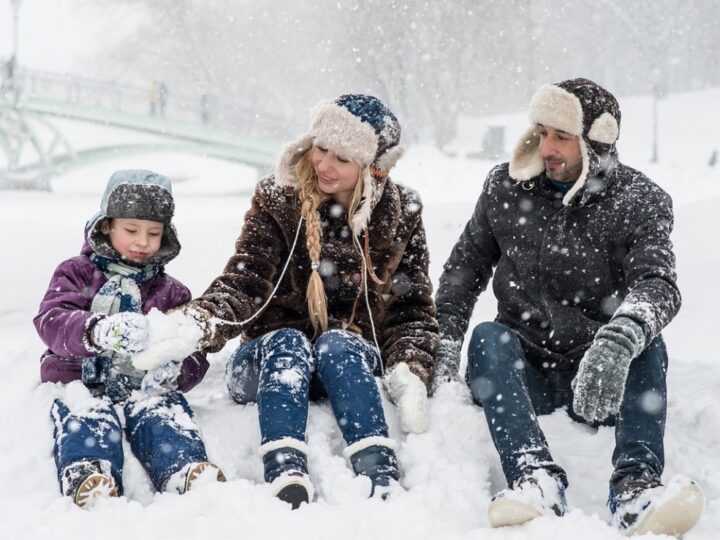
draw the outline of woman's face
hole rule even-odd
[[[322,192],[331,196],[347,209],[352,198],[354,190],[359,179],[360,169],[359,165],[346,159],[329,149],[316,145],[312,147],[311,160],[313,167],[318,179],[319,187]]]

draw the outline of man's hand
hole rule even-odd
[[[148,338],[148,323],[145,317],[141,314],[133,312],[123,312],[101,318],[94,325],[91,332],[91,338],[94,345],[104,350],[111,351],[125,355],[137,354],[147,346]]]
[[[158,396],[178,390],[178,378],[181,372],[182,362],[171,361],[163,365],[150,370],[146,374],[141,383],[141,391],[147,396]]]
[[[593,343],[580,362],[578,372],[572,383],[574,393],[573,410],[589,422],[600,421],[619,412],[623,397],[630,364],[633,359],[640,354],[645,345],[645,337],[642,327],[632,319],[625,317],[617,317],[599,329]]]
[[[431,394],[434,394],[441,385],[456,379],[460,364],[461,358],[461,342],[459,341],[441,338],[438,347],[434,373],[431,385]]]
[[[390,398],[397,406],[403,430],[408,433],[421,433],[426,431],[429,423],[427,390],[425,385],[418,376],[412,373],[406,363],[402,362],[397,365],[390,373],[385,376],[385,384]]]

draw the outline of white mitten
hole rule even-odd
[[[412,373],[406,363],[402,362],[397,365],[390,373],[385,376],[385,384],[390,398],[397,406],[403,430],[408,433],[422,433],[428,429],[429,421],[427,389],[425,385],[418,376]]]
[[[131,355],[140,352],[148,345],[148,323],[145,317],[141,314],[133,312],[121,312],[98,319],[92,329],[91,338],[95,346],[107,351],[113,351],[125,355]]]
[[[156,309],[152,309],[147,315],[149,336],[148,345],[146,349],[132,358],[132,362],[135,368],[142,370],[149,370],[166,364],[171,361],[179,361],[189,356],[200,349],[199,343],[204,337],[204,330],[196,318],[179,310],[166,314]]]

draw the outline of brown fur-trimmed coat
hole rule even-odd
[[[303,223],[289,267],[273,299],[260,315],[245,326],[223,324],[222,321],[242,321],[251,317],[265,302],[275,286],[292,246],[300,218],[300,203],[296,189],[280,186],[272,176],[259,181],[235,249],[222,274],[214,280],[202,296],[190,305],[209,312],[214,322],[208,350],[218,350],[229,339],[242,333],[248,338],[254,338],[277,329],[287,327],[299,329],[312,338],[314,331],[308,315],[306,293],[311,270]],[[427,384],[431,381],[438,336],[431,282],[428,276],[429,255],[421,215],[422,204],[417,193],[388,179],[381,198],[373,211],[368,230],[371,259],[375,274],[386,284],[379,286],[368,277],[369,303],[386,370],[401,362],[407,362],[411,370]],[[367,341],[373,342],[373,334],[361,285],[362,277],[362,259],[354,246],[345,210],[331,199],[326,199],[318,208],[322,226],[320,271],[328,300],[329,329],[345,328],[356,303],[354,323]]]

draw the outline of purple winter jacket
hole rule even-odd
[[[83,359],[97,355],[86,346],[89,327],[97,317],[90,309],[94,296],[107,280],[101,271],[88,257],[94,251],[86,241],[80,255],[62,262],[54,272],[38,313],[34,319],[34,324],[42,340],[50,348],[41,356],[41,381],[66,383],[81,379],[81,370]],[[164,312],[188,302],[192,298],[189,289],[177,280],[161,271],[156,277],[139,284],[142,300],[142,311],[146,314],[152,307]],[[202,380],[209,367],[205,352],[197,352],[184,360],[178,381],[179,391],[188,391]]]

